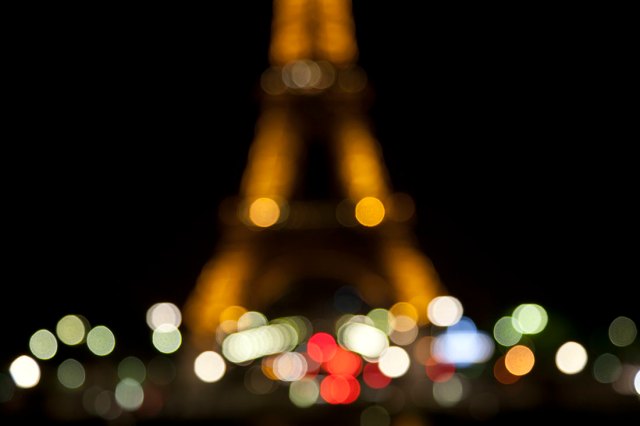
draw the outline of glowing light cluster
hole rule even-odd
[[[545,309],[541,306],[537,304],[521,304],[513,311],[512,318],[513,326],[515,330],[523,334],[537,334],[544,330],[548,322],[548,316]]]
[[[376,327],[366,324],[354,322],[347,322],[338,330],[338,342],[347,349],[370,359],[377,359],[389,346],[389,342],[386,334]]]
[[[290,324],[271,324],[234,333],[226,337],[222,344],[222,352],[225,358],[234,363],[242,363],[265,356],[292,350],[297,345],[299,340],[295,329]]]
[[[432,350],[436,359],[442,362],[461,366],[465,366],[475,363],[481,363],[486,361],[493,355],[494,347],[493,341],[486,333],[478,331],[472,320],[464,316],[457,324],[451,327],[445,332],[435,338]]]

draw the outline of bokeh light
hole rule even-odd
[[[68,389],[76,389],[80,387],[84,384],[86,376],[84,367],[80,362],[71,358],[65,360],[58,366],[57,375],[59,382]]]
[[[255,311],[248,311],[243,314],[238,318],[237,323],[237,330],[240,331],[246,330],[263,326],[267,325],[268,321],[265,315],[259,312]]]
[[[194,371],[197,377],[204,382],[211,383],[219,381],[224,375],[226,371],[226,365],[221,355],[213,351],[205,351],[197,356],[194,362]]]
[[[405,316],[399,316],[395,318],[394,327],[389,336],[390,340],[397,345],[402,346],[406,346],[412,344],[417,338],[419,331],[418,326],[414,320]]]
[[[640,395],[640,370],[638,370],[635,375],[634,378],[634,388],[636,393]]]
[[[453,364],[460,367],[464,367],[470,364],[485,362],[493,355],[494,349],[493,341],[486,333],[477,331],[476,327],[472,320],[464,316],[458,323],[448,328],[446,332],[439,335],[435,338],[432,348],[433,356],[440,362]]]
[[[295,329],[290,324],[282,323],[247,329],[230,335],[226,337],[222,344],[222,353],[227,360],[239,364],[268,355],[289,351],[293,349],[297,344],[299,339]]]
[[[425,371],[427,376],[434,382],[444,382],[449,380],[455,374],[456,370],[455,365],[447,363],[442,363],[430,357],[425,363]]]
[[[464,390],[462,382],[458,376],[454,375],[447,381],[434,383],[432,391],[435,401],[441,406],[446,407],[450,407],[454,406],[460,402],[464,395]]]
[[[139,383],[143,383],[146,378],[146,368],[143,362],[138,358],[134,356],[128,356],[120,361],[118,365],[118,376],[121,380],[127,378],[131,378],[135,380]]]
[[[457,298],[450,296],[437,296],[428,304],[427,314],[430,321],[435,325],[443,327],[448,327],[456,324],[462,318],[463,312],[463,307],[461,303]]]
[[[371,388],[376,389],[380,389],[384,388],[390,384],[391,378],[385,375],[381,372],[379,368],[378,363],[367,363],[364,367],[362,375],[364,382]]]
[[[87,330],[86,329],[84,321],[77,315],[67,315],[58,321],[56,328],[56,334],[59,340],[65,344],[70,346],[77,345],[83,342]]]
[[[340,347],[338,347],[333,357],[325,363],[325,369],[330,373],[335,375],[352,376],[356,376],[359,374],[362,364],[362,359],[357,355]]]
[[[374,326],[386,334],[390,334],[391,330],[392,317],[389,311],[385,309],[381,308],[377,308],[370,311],[367,315],[372,321]]]
[[[391,423],[391,419],[390,415],[387,410],[383,407],[379,405],[373,405],[363,410],[360,416],[360,426],[389,426]]]
[[[320,395],[325,401],[331,404],[349,404],[355,401],[358,397],[360,393],[360,386],[358,381],[352,376],[343,376],[331,374],[325,377],[320,384]]]
[[[521,376],[517,376],[513,374],[506,368],[505,361],[505,356],[501,356],[495,362],[493,371],[495,379],[499,382],[503,384],[508,385],[515,383],[519,380]]]
[[[522,337],[522,333],[514,327],[514,321],[512,317],[505,316],[499,319],[494,326],[493,333],[494,338],[500,345],[508,347],[512,346],[519,342]]]
[[[593,375],[596,380],[601,383],[613,383],[619,378],[622,372],[622,364],[620,360],[615,354],[605,353],[597,357],[593,366]]]
[[[635,339],[637,335],[637,328],[633,320],[627,317],[619,316],[613,320],[609,327],[608,333],[611,341],[614,345],[621,347],[629,346]]]
[[[305,358],[302,354],[295,352],[285,352],[275,357],[273,361],[273,374],[280,380],[290,382],[296,381],[302,379],[307,372],[308,366]]]
[[[378,365],[381,372],[388,377],[395,378],[403,376],[408,370],[410,366],[410,359],[408,354],[403,348],[396,346],[392,346],[385,350],[380,357]]]
[[[47,329],[42,329],[35,332],[31,337],[29,341],[29,349],[34,356],[42,360],[47,360],[54,357],[58,348],[58,344],[55,335]]]
[[[548,322],[548,316],[546,310],[541,306],[537,304],[520,304],[514,311],[512,316],[513,326],[518,332],[525,334],[537,334],[544,330]]]
[[[122,409],[129,411],[134,411],[141,407],[144,400],[144,392],[142,386],[136,381],[130,378],[125,378],[118,383],[115,390],[115,400]]]
[[[312,406],[317,402],[320,392],[319,387],[315,379],[307,378],[291,383],[289,390],[289,397],[292,403],[298,407],[305,408]]]
[[[512,375],[521,376],[528,374],[532,370],[535,363],[535,357],[533,351],[529,348],[523,345],[516,345],[509,349],[505,356],[505,367]]]
[[[101,356],[105,356],[111,353],[115,347],[115,337],[112,331],[107,326],[99,325],[90,330],[87,336],[87,345],[90,351],[96,355]]]
[[[398,222],[405,222],[412,218],[415,212],[415,204],[412,197],[408,194],[404,193],[394,193],[386,200],[388,201],[384,204],[388,206],[387,211],[387,216],[392,220]]]
[[[322,363],[330,360],[335,355],[338,346],[334,338],[329,333],[319,332],[312,336],[307,343],[307,351],[310,357],[317,362]]]
[[[383,221],[385,214],[385,208],[382,202],[378,198],[372,197],[364,197],[355,205],[355,216],[357,221],[362,225],[368,227],[374,227],[378,225]]]
[[[249,219],[256,227],[266,228],[276,224],[280,218],[281,212],[279,204],[273,199],[265,197],[261,197],[253,201],[249,207]]]
[[[431,358],[432,354],[432,349],[433,343],[435,339],[431,336],[423,336],[416,341],[413,347],[413,355],[416,360],[423,365]]]
[[[182,336],[178,328],[170,324],[163,324],[154,330],[152,336],[152,344],[160,353],[169,354],[176,352],[180,347],[182,343]]]
[[[151,330],[154,330],[164,324],[169,324],[178,327],[181,325],[182,317],[180,310],[175,304],[167,302],[153,304],[147,311],[146,316],[146,321]]]
[[[389,342],[386,334],[376,327],[361,323],[353,322],[347,322],[338,330],[338,341],[342,346],[351,351],[372,359],[378,358],[389,346]]]
[[[16,385],[21,388],[31,388],[35,386],[39,383],[41,375],[40,367],[34,359],[26,355],[20,355],[10,365],[9,372]]]
[[[581,344],[573,341],[570,341],[563,344],[556,353],[555,360],[557,368],[562,372],[566,374],[576,374],[583,370],[586,365],[588,358],[587,352]]]

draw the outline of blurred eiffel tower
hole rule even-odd
[[[367,90],[365,73],[356,65],[357,53],[350,0],[274,0],[272,37],[269,51],[271,66],[262,76],[263,103],[238,198],[222,205],[223,237],[216,254],[204,268],[186,306],[186,321],[197,347],[210,347],[222,313],[228,306],[239,305],[252,310],[330,319],[324,301],[341,285],[353,285],[366,305],[373,307],[387,307],[400,301],[415,306],[419,324],[425,324],[427,303],[443,290],[429,259],[418,250],[410,227],[414,203],[408,195],[393,193],[379,147],[366,117]]]

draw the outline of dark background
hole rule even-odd
[[[417,237],[450,291],[461,299],[472,317],[486,328],[520,302],[537,301],[569,326],[568,338],[588,339],[593,328],[605,327],[619,314],[637,319],[637,161],[637,70],[624,11],[537,9],[521,6],[504,9],[454,7],[417,10],[408,3],[359,1],[354,4],[360,59],[376,96],[370,112],[395,189],[413,194],[417,205]],[[27,349],[28,338],[37,328],[53,328],[60,316],[80,312],[94,324],[110,324],[121,342],[136,347],[147,331],[143,315],[153,302],[168,300],[180,305],[193,287],[201,266],[211,257],[219,235],[217,208],[222,199],[237,192],[259,108],[259,76],[267,66],[271,5],[266,1],[228,3],[211,10],[176,10],[159,6],[127,10],[23,10],[7,13],[3,77],[2,234],[3,327],[2,366]]]

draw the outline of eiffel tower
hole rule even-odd
[[[407,309],[415,309],[418,325],[427,324],[427,303],[444,291],[432,264],[418,248],[411,229],[412,201],[406,194],[394,193],[383,160],[380,147],[374,136],[366,114],[368,92],[365,73],[356,64],[358,54],[350,0],[274,0],[272,34],[269,53],[271,66],[262,76],[262,107],[237,199],[221,206],[224,228],[217,252],[203,270],[186,304],[185,318],[196,347],[209,348],[228,307],[240,306],[249,310],[331,319],[328,305],[320,303],[341,286],[352,285],[367,306],[388,308],[400,302]]]

